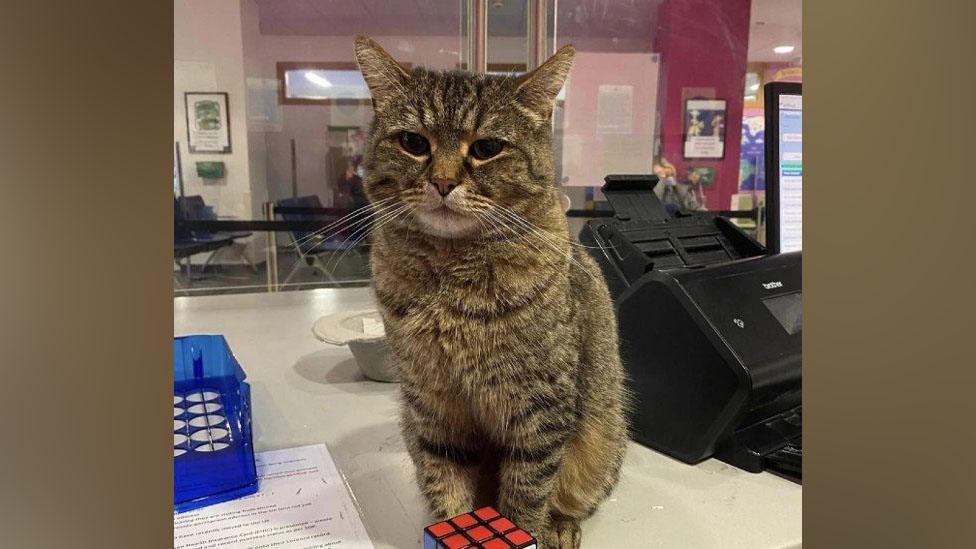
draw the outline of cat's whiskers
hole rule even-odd
[[[517,224],[513,219],[500,215],[502,210],[497,204],[495,208],[486,208],[483,212],[489,215],[495,222],[496,226],[503,227],[513,234],[517,239],[531,246],[544,258],[548,255],[531,241],[528,236],[532,236],[541,241],[546,247],[560,255],[565,254],[570,263],[595,280],[596,278],[582,263],[573,256],[572,250],[563,247],[567,242],[562,242],[546,236],[550,234],[539,230],[532,230],[531,226],[527,227],[521,224]],[[515,230],[512,225],[521,228],[522,232]]]
[[[513,221],[520,225],[524,226],[528,229],[545,233],[545,236],[549,237],[558,242],[564,242],[574,246],[590,249],[604,249],[599,246],[588,246],[556,233],[551,232],[536,225],[530,222],[510,208],[501,205],[486,197],[478,196],[471,197],[473,202],[480,201],[488,207],[496,209],[508,217],[513,217]]]
[[[551,233],[546,233],[540,230],[532,230],[532,228],[517,224],[521,228],[528,229],[528,232],[520,233],[511,229],[514,233],[518,234],[528,242],[528,236],[533,236],[557,253],[561,254],[566,253],[570,262],[592,278],[596,279],[585,266],[578,260],[573,257],[571,249],[567,249],[562,246],[570,242],[561,242],[548,236]],[[500,215],[501,209],[496,209],[493,215],[501,219],[509,219],[510,224],[514,222],[511,218],[504,218]],[[506,226],[509,224],[502,223]]]
[[[397,197],[392,197],[378,201],[373,202],[352,211],[340,218],[335,220],[327,225],[314,231],[302,238],[296,239],[296,243],[302,244],[318,236],[336,226],[351,221],[355,218],[359,217],[395,199]]]
[[[498,230],[499,226],[495,223],[488,225],[483,224],[484,215],[490,211],[492,207],[482,204],[471,204],[475,201],[467,200],[463,206],[464,212],[476,217],[484,230],[481,240],[486,241],[491,236],[495,236],[502,240],[509,240],[512,239]]]
[[[530,246],[538,252],[539,256],[543,261],[557,269],[562,269],[561,265],[551,258],[551,254],[546,253],[543,249],[536,245],[534,241],[528,238],[530,233],[526,233],[517,231],[512,227],[502,218],[495,213],[490,211],[486,211],[490,218],[495,222],[497,226],[503,227],[508,230],[519,240]],[[553,251],[559,256],[565,257],[569,263],[577,267],[589,276],[595,279],[593,276],[579,261],[572,257],[572,251],[569,249],[560,249],[555,243],[549,242],[537,236],[549,249]]]
[[[557,272],[569,266],[566,264],[561,264],[540,248],[533,242],[507,225],[488,211],[485,211],[486,220],[493,225],[497,227],[506,229],[513,234],[517,242],[521,242],[535,249],[537,253],[536,257],[541,259],[542,263],[551,267]]]
[[[372,223],[363,226],[349,234],[338,247],[344,251],[334,261],[330,261],[331,266],[330,270],[334,270],[345,256],[348,251],[356,246],[379,226],[383,225],[390,219],[410,208],[407,204],[402,203],[390,210],[388,209],[384,214],[372,220]],[[352,244],[347,247],[346,245],[352,238],[357,238]]]
[[[487,213],[495,220],[497,225],[504,228],[513,234],[518,240],[526,242],[533,246],[541,255],[545,256],[547,254],[541,249],[535,245],[533,241],[529,240],[527,232],[521,231],[517,231],[510,221],[498,214],[497,210],[488,210]],[[553,250],[560,254],[566,251],[565,250],[561,250],[556,246],[548,245],[549,249]],[[550,244],[550,243],[543,241],[544,244]]]
[[[512,241],[513,238],[520,243],[526,241],[522,235],[506,224],[502,220],[492,213],[491,209],[486,209],[475,213],[480,218],[485,220],[494,229],[498,231],[498,235],[505,241]],[[540,257],[546,258],[546,254],[539,248],[529,241],[529,244],[539,253]],[[505,235],[502,231],[506,231],[511,233],[511,237]]]
[[[589,249],[604,249],[599,246],[589,246],[572,240],[558,234],[547,231],[535,225],[509,208],[499,205],[497,207],[501,213],[506,215],[518,224],[530,230],[538,232],[543,232],[546,236],[555,240],[564,242],[574,246]],[[608,244],[608,248],[613,246]]]
[[[342,253],[336,262],[336,268],[349,249],[354,249],[365,239],[372,234],[378,229],[388,224],[405,212],[413,208],[406,204],[405,206],[387,216],[386,218],[367,228],[363,234],[347,248]]]
[[[473,215],[478,222],[483,232],[483,235],[487,235],[490,231],[490,227],[486,226],[484,221],[479,212],[476,208],[471,208],[469,207],[467,211],[472,215]]]
[[[495,235],[499,240],[507,242],[512,241],[513,237],[517,238],[519,235],[492,218],[490,214],[490,210],[471,210],[471,213],[477,217],[481,221],[487,223],[486,234],[485,237]],[[512,236],[508,236],[503,230],[507,230],[512,233]]]
[[[293,241],[292,246],[297,250],[303,245],[318,237],[322,240],[326,240],[348,228],[357,226],[366,221],[372,216],[382,212],[395,204],[388,203],[396,198],[392,197],[359,208],[339,219],[322,228],[318,229],[306,236]]]

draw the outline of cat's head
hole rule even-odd
[[[523,218],[558,207],[553,168],[551,118],[555,100],[569,72],[575,52],[572,46],[563,47],[537,69],[523,76],[495,76],[454,71],[435,71],[422,68],[405,69],[370,38],[360,37],[356,41],[356,57],[373,99],[375,116],[366,148],[366,191],[377,210],[377,223],[383,222],[383,214],[403,209],[400,220],[427,234],[444,238],[463,238],[475,236],[502,221],[513,225],[512,212]]]

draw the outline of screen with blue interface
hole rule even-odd
[[[780,252],[786,252],[802,250],[802,96],[796,95],[780,94],[779,99],[779,136],[779,157],[778,162],[779,174],[779,204]]]

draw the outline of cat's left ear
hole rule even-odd
[[[517,101],[543,120],[547,120],[551,115],[556,97],[563,86],[571,68],[576,51],[572,45],[566,45],[559,49],[556,53],[537,68],[519,79],[516,95]]]
[[[365,36],[357,36],[355,43],[355,52],[361,72],[370,90],[375,109],[380,109],[394,94],[401,93],[404,86],[410,78],[409,73],[398,63],[375,41]]]

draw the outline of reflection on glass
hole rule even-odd
[[[524,0],[488,0],[487,5],[487,62],[488,72],[508,73],[513,72],[525,72],[528,63],[527,18],[528,1]]]
[[[638,2],[595,4],[583,2],[547,3],[554,11],[546,14],[547,42],[557,48],[570,43],[576,47],[577,53],[570,76],[560,96],[554,116],[554,143],[560,181],[574,209],[590,209],[603,198],[598,189],[608,173],[650,173],[654,159],[656,114],[658,99],[660,60],[654,47],[658,6],[662,2],[655,0]]]
[[[285,71],[284,93],[286,98],[309,99],[343,99],[370,100],[369,92],[361,73],[357,70],[337,70],[306,69],[302,70],[289,70]]]
[[[758,72],[746,72],[744,97],[745,101],[756,101],[758,97],[760,85],[760,80]]]

